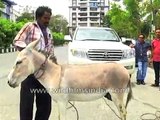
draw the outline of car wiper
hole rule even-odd
[[[120,42],[117,40],[103,40],[105,41],[109,41],[116,42]]]
[[[77,41],[101,41],[103,40],[95,39],[84,39],[80,40]]]

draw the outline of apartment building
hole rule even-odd
[[[13,9],[13,6],[17,4],[13,1],[9,0],[2,0],[4,4],[4,8],[2,9],[3,8],[0,9],[1,13],[1,17],[14,21],[15,21],[16,17],[18,16],[18,12]]]
[[[109,9],[109,0],[70,0],[69,13],[69,27],[72,27],[73,28],[77,26],[101,26],[101,25],[103,21],[102,21],[104,16]]]

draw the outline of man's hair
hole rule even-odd
[[[36,20],[44,15],[45,12],[47,12],[51,14],[52,16],[52,11],[49,7],[45,6],[42,6],[38,7],[35,13]]]
[[[155,30],[160,30],[160,27],[158,27],[154,30],[157,31]]]
[[[145,37],[146,36],[142,33],[138,35],[141,36],[142,35],[144,39]]]

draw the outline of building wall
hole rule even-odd
[[[1,0],[3,1],[5,5],[3,9],[0,9],[1,11],[1,15],[2,17],[10,20],[15,21],[18,16],[19,16],[18,11],[17,11],[13,9],[13,5],[17,5],[15,3],[9,0]]]
[[[104,15],[105,15],[109,8],[109,0],[70,0],[69,13],[69,25],[70,27],[83,26],[101,26],[102,20]]]
[[[16,10],[13,8],[12,9],[12,14],[11,12],[10,20],[14,21],[14,23],[19,16],[20,16],[20,12]]]

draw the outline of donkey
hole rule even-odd
[[[84,65],[67,65],[63,66],[53,62],[35,49],[39,41],[37,40],[30,44],[18,54],[15,64],[10,72],[8,76],[8,85],[14,88],[18,86],[28,75],[33,74],[38,80],[46,89],[49,93],[54,101],[58,102],[59,114],[59,120],[66,120],[66,109],[68,101],[92,101],[106,96],[110,93],[112,101],[114,102],[118,109],[122,120],[126,120],[126,115],[127,113],[126,108],[128,103],[132,97],[132,90],[131,86],[130,77],[128,71],[121,65],[113,62],[109,63],[88,64]],[[127,96],[126,104],[124,104],[124,96],[126,92]]]

